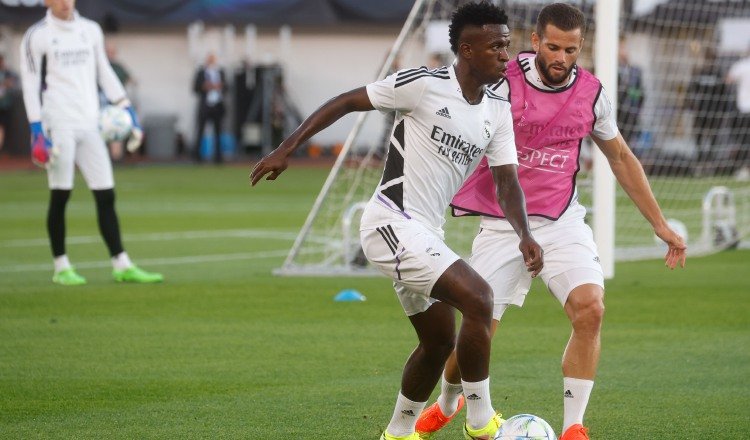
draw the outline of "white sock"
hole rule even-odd
[[[62,255],[54,258],[54,263],[55,273],[58,273],[64,270],[71,268],[71,265],[69,260],[66,254]]]
[[[489,384],[489,378],[478,382],[467,382],[462,380],[463,390],[466,397],[467,423],[472,429],[479,429],[485,427],[495,413],[493,409],[490,397]]]
[[[133,266],[133,264],[128,255],[127,252],[124,251],[119,254],[111,258],[112,263],[114,270],[124,270],[129,268]]]
[[[583,424],[583,418],[594,383],[592,380],[579,379],[566,377],[564,379],[564,408],[563,433],[571,426],[575,424]]]
[[[392,418],[386,430],[391,436],[401,437],[405,437],[415,432],[415,426],[418,418],[425,406],[427,402],[414,402],[405,397],[399,392],[396,404]]]
[[[455,413],[458,407],[459,399],[463,391],[463,386],[460,384],[452,384],[447,381],[444,376],[442,376],[441,385],[441,393],[437,400],[439,406],[441,411],[444,415],[449,417]]]

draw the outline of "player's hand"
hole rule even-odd
[[[283,144],[262,159],[254,166],[250,174],[251,185],[255,186],[263,177],[267,175],[266,180],[275,180],[288,166],[288,150],[283,148]]]
[[[140,124],[138,118],[132,105],[128,105],[125,109],[127,110],[130,115],[132,122],[132,127],[131,132],[127,139],[126,146],[128,152],[133,153],[141,147],[143,140],[144,134]]]
[[[133,153],[139,149],[142,144],[144,135],[142,129],[134,126],[127,140],[126,145],[128,152]]]
[[[655,234],[669,246],[665,258],[665,265],[671,269],[673,269],[678,265],[684,269],[687,255],[687,246],[685,243],[683,238],[667,225],[665,225],[654,229]]]
[[[39,167],[46,168],[53,162],[57,154],[57,150],[53,146],[49,139],[45,135],[41,122],[37,122],[30,123],[31,137],[31,158],[33,163]]]
[[[543,250],[535,240],[530,236],[526,236],[521,239],[519,246],[519,248],[522,253],[527,270],[531,273],[532,278],[538,275],[543,267]]]

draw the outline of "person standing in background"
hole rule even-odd
[[[6,127],[10,124],[10,122],[13,98],[11,94],[17,83],[17,75],[6,66],[4,54],[0,54],[0,150],[2,150],[4,144]]]
[[[687,99],[688,107],[694,112],[694,132],[696,143],[698,164],[702,163],[713,158],[713,149],[717,147],[719,132],[730,109],[731,99],[728,93],[728,88],[724,79],[725,73],[718,61],[716,52],[713,47],[707,47],[703,64],[694,71],[687,92]]]
[[[216,55],[210,52],[206,58],[205,64],[200,67],[196,73],[193,84],[193,91],[198,95],[199,99],[197,114],[197,135],[195,143],[194,157],[197,162],[202,162],[201,145],[207,123],[211,122],[214,133],[214,161],[218,164],[223,162],[221,147],[221,137],[223,121],[225,113],[224,95],[227,89],[225,73],[218,64]]]
[[[120,62],[117,56],[117,50],[115,45],[108,41],[105,48],[108,61],[118,79],[126,90],[135,82],[127,68]]]
[[[626,44],[626,40],[621,39],[619,44],[618,61],[618,102],[617,123],[623,137],[627,142],[632,144],[640,132],[639,119],[642,106],[644,101],[643,81],[642,69],[631,64],[629,60]]]
[[[738,144],[738,149],[734,158],[739,168],[740,172],[746,175],[748,174],[748,160],[750,149],[750,55],[746,55],[745,57],[739,60],[732,65],[726,77],[727,82],[731,84],[736,84],[736,105],[737,113],[733,122],[733,133],[735,140]]]
[[[114,44],[108,41],[105,44],[106,55],[112,69],[120,82],[130,95],[132,87],[135,83],[130,73],[125,67],[117,58],[117,50]],[[124,141],[110,141],[107,145],[109,149],[110,155],[113,161],[120,161],[124,156],[125,151],[123,147]],[[102,100],[105,105],[107,102],[106,97],[102,96]]]

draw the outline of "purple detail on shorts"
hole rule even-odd
[[[389,202],[379,194],[378,193],[377,198],[377,199],[383,203],[386,207],[396,212],[398,212],[402,214],[405,218],[410,219],[412,218],[405,212],[405,211],[397,209],[391,206]]]
[[[396,272],[397,274],[398,280],[402,280],[401,274],[399,270],[399,266],[401,262],[400,258],[399,257],[404,251],[405,253],[405,248],[402,248],[401,252],[398,252],[400,253],[395,256],[397,263],[395,267]]]

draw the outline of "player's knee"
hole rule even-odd
[[[451,337],[442,338],[429,341],[422,341],[421,344],[425,354],[434,362],[442,364],[446,361],[455,348],[455,334]]]
[[[453,337],[444,341],[443,341],[435,347],[435,354],[440,358],[442,363],[444,363],[453,351],[455,348],[455,337]]]
[[[70,197],[71,190],[67,190],[53,189],[50,193],[50,207],[56,209],[64,209]]]
[[[599,296],[593,297],[579,304],[575,314],[576,318],[573,324],[578,329],[593,332],[598,332],[602,325],[605,309],[603,299]]]
[[[493,308],[494,304],[493,299],[494,299],[493,292],[490,286],[485,282],[484,285],[480,291],[480,297],[478,301],[480,305],[482,315],[492,316]]]
[[[469,317],[483,321],[491,322],[493,307],[493,293],[491,287],[483,280],[472,289],[472,293],[468,302],[467,310],[463,313],[465,317]]]
[[[92,191],[94,195],[97,205],[101,206],[105,206],[114,205],[115,197],[114,189],[110,188],[111,189],[97,190]]]

